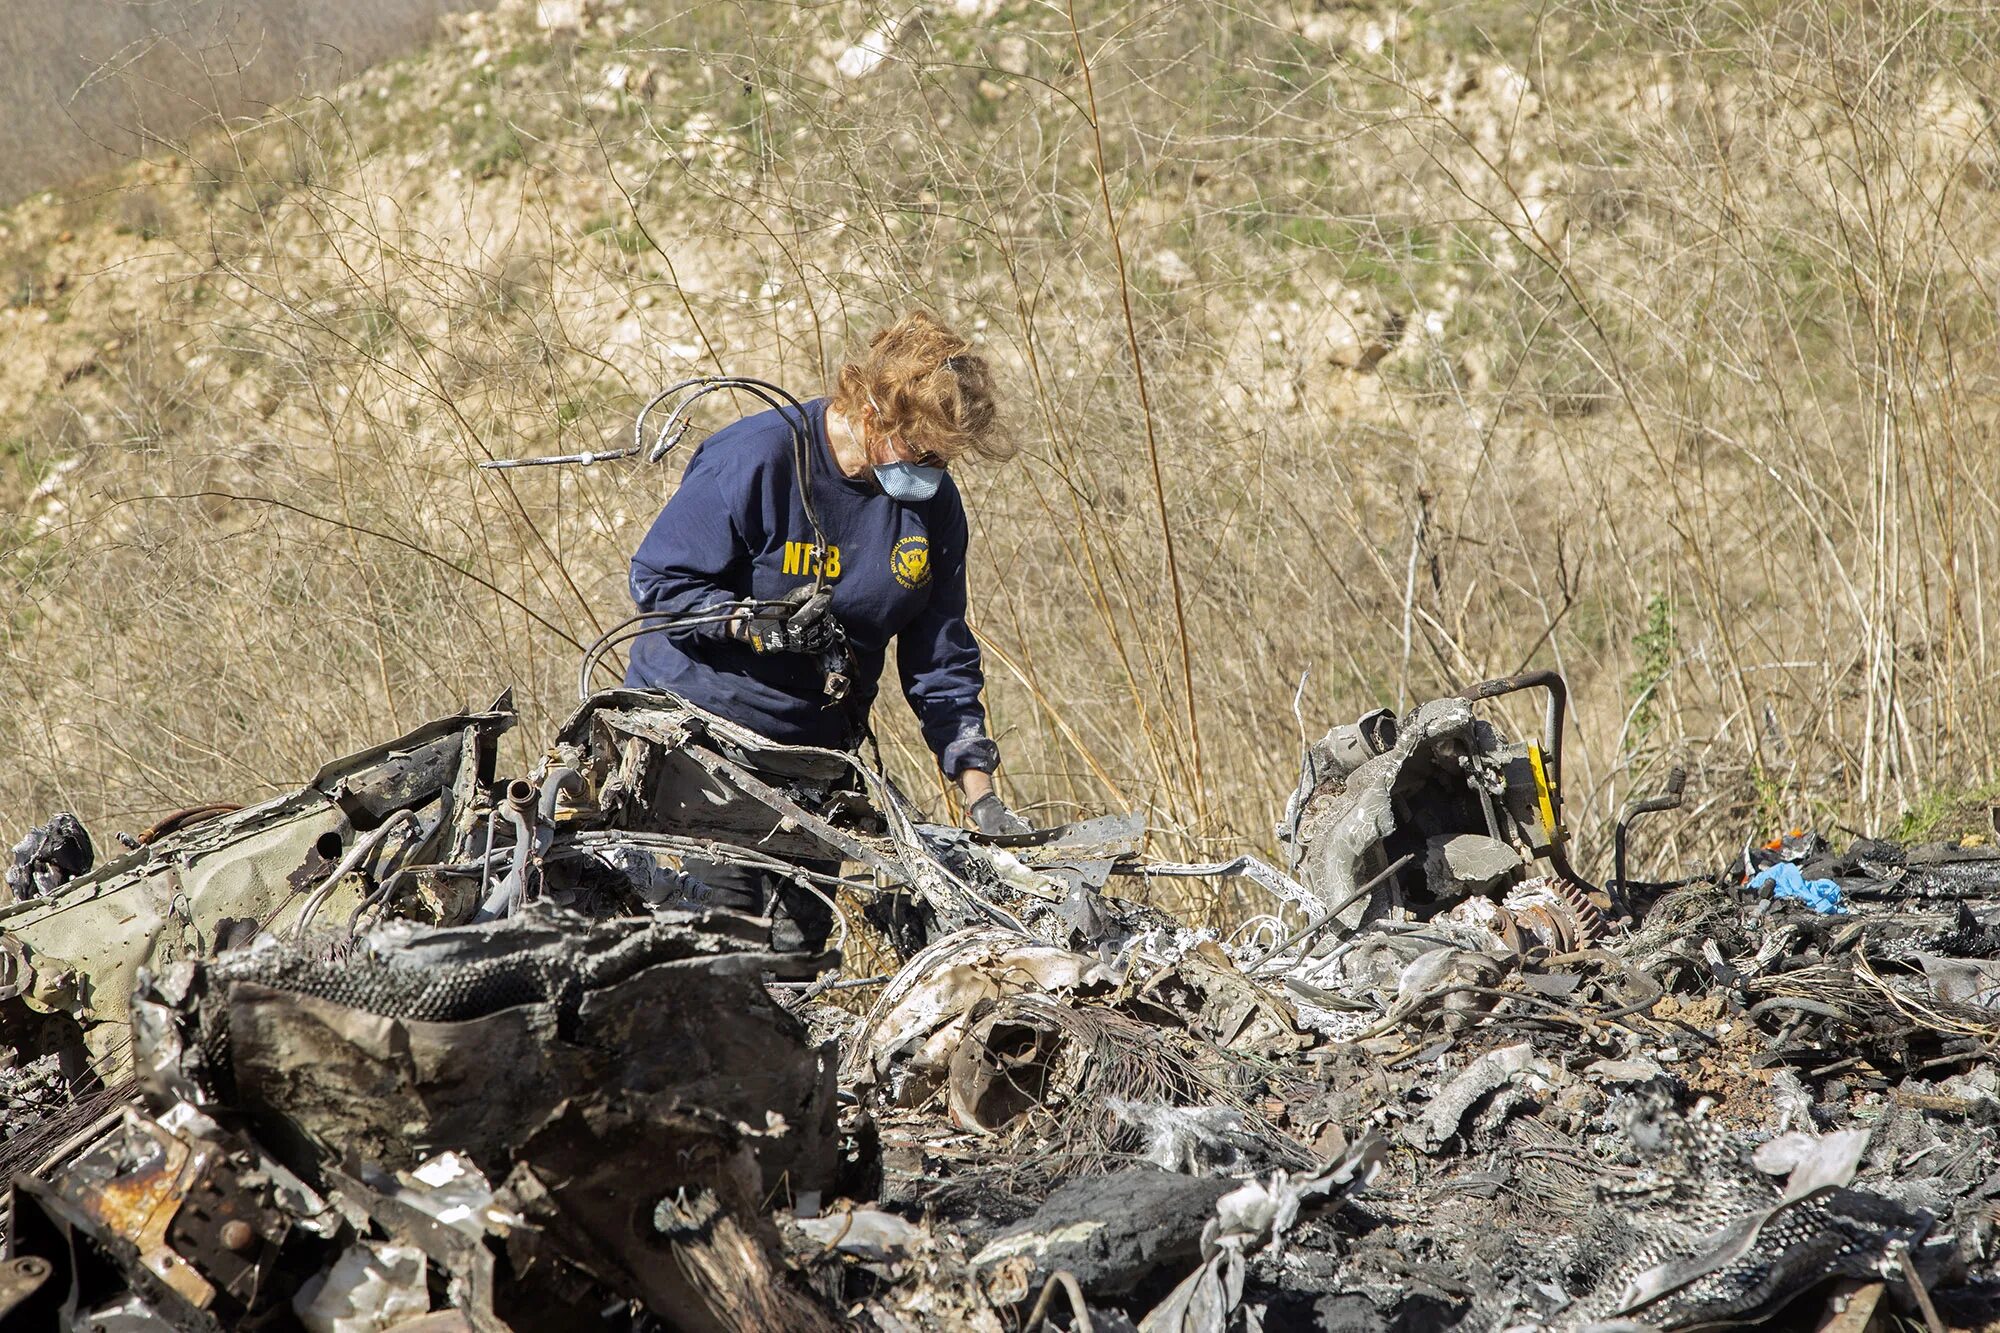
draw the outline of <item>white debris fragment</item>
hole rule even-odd
[[[1113,1096],[1106,1105],[1119,1120],[1145,1135],[1144,1159],[1161,1168],[1192,1175],[1213,1174],[1234,1166],[1242,1156],[1237,1142],[1247,1140],[1244,1116],[1238,1109],[1220,1106],[1182,1107],[1138,1102]]]
[[[799,1230],[813,1240],[831,1249],[875,1264],[905,1259],[925,1238],[923,1230],[897,1215],[872,1208],[856,1208],[851,1211],[795,1221]]]
[[[418,1247],[363,1241],[347,1249],[327,1271],[308,1280],[294,1300],[294,1310],[310,1333],[381,1333],[402,1321],[429,1312],[430,1304],[425,1280],[426,1260]]]

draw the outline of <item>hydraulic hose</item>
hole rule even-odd
[[[552,846],[555,835],[555,819],[560,795],[566,792],[576,797],[585,791],[585,783],[580,773],[573,767],[559,766],[549,770],[542,783],[537,808],[537,822],[534,841],[534,857],[538,864]]]
[[[691,378],[672,385],[649,400],[634,418],[632,453],[643,453],[648,462],[660,462],[681,443],[690,425],[689,415],[698,400],[724,390],[740,390],[763,402],[785,420],[791,432],[794,470],[799,497],[817,548],[823,551],[830,546],[813,497],[811,453],[815,443],[807,409],[792,393],[768,381],[744,376],[723,375]],[[766,601],[744,601],[693,613],[641,612],[611,627],[586,651],[580,666],[578,686],[579,702],[588,700],[597,663],[606,652],[646,633],[725,622],[740,613],[759,614],[768,610],[790,611],[786,604]],[[645,444],[647,422],[657,408],[674,399],[649,448]],[[816,565],[812,582],[815,595],[825,586],[825,571]]]
[[[659,462],[680,443],[689,425],[687,416],[695,403],[712,393],[734,389],[750,394],[784,417],[792,433],[794,470],[802,506],[817,545],[823,549],[829,544],[814,503],[811,470],[811,450],[813,441],[808,414],[802,402],[786,390],[765,380],[740,376],[717,376],[688,379],[660,393],[641,410],[634,427],[635,446],[642,442],[645,419],[657,405],[683,392],[688,394],[670,410],[646,456],[649,462]],[[815,589],[823,585],[824,574],[815,571]]]
[[[659,462],[682,441],[690,424],[687,415],[695,402],[709,394],[737,389],[756,398],[784,417],[792,436],[794,469],[801,503],[817,546],[823,550],[829,545],[813,497],[811,451],[814,443],[809,415],[803,403],[788,391],[768,381],[746,376],[725,375],[693,378],[676,383],[655,395],[641,408],[634,421],[632,447],[623,449],[487,461],[478,464],[482,469],[505,469],[567,464],[589,465],[643,455],[650,462]],[[646,421],[660,405],[678,397],[648,449],[645,444]],[[824,586],[824,572],[814,570],[814,591]]]

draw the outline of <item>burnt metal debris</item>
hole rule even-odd
[[[1562,811],[1563,682],[1542,672],[1337,727],[1309,748],[1278,835],[1289,862],[1168,863],[1144,856],[1144,822],[1122,815],[1006,838],[926,824],[890,781],[852,755],[779,746],[662,694],[617,690],[591,695],[527,774],[500,774],[496,743],[515,720],[507,698],[328,766],[297,792],[256,807],[189,806],[102,859],[74,819],[56,817],[15,849],[0,926],[0,1152],[7,1174],[0,1333],[22,1330],[881,1330],[1680,1330],[1749,1326],[1865,1330],[1999,1328],[2000,850],[1787,837],[1713,873],[1663,884],[1627,878],[1633,821],[1677,808],[1684,777],[1626,808],[1606,886],[1572,865]],[[1136,901],[1132,886],[1189,876],[1240,876],[1271,894],[1271,911],[1221,938]],[[1527,690],[1547,699],[1541,736],[1516,742],[1491,720],[1490,701]],[[765,889],[762,915],[712,891],[717,866]],[[816,900],[835,922],[824,947],[800,926]]]

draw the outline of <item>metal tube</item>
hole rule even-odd
[[[525,882],[528,860],[534,841],[533,815],[537,790],[525,780],[515,779],[510,782],[498,812],[514,826],[515,840],[509,872],[490,891],[473,917],[473,922],[486,922],[510,915],[518,905]]]
[[[663,402],[688,389],[706,383],[706,377],[695,377],[675,384],[657,394],[643,406],[635,418],[633,430],[633,447],[635,451],[644,451],[644,428],[647,417]]]
[[[726,375],[690,378],[668,387],[649,400],[635,417],[631,448],[607,452],[487,463],[481,466],[524,466],[563,462],[589,462],[644,453],[648,462],[659,462],[679,444],[689,425],[688,414],[702,397],[726,390],[740,390],[763,402],[785,420],[793,436],[793,460],[800,501],[818,548],[825,549],[829,543],[813,497],[810,449],[813,443],[811,419],[803,403],[790,392],[770,382],[749,377]],[[675,614],[647,611],[613,626],[585,651],[579,670],[578,693],[580,702],[590,699],[592,678],[598,661],[611,648],[644,632],[726,621],[741,607],[761,604],[731,604],[729,615],[715,616],[706,612]],[[661,404],[678,397],[661,426],[651,450],[644,445],[647,419]],[[622,634],[628,627],[648,619],[658,622],[629,634]],[[825,585],[824,571],[814,570],[815,591]]]
[[[718,608],[683,614],[653,611],[641,612],[615,624],[586,649],[580,665],[578,682],[579,702],[586,702],[591,694],[591,681],[598,663],[604,654],[613,648],[649,632],[728,622],[742,612],[755,613],[776,608],[791,609],[788,603],[768,601],[744,601],[721,604],[726,610]],[[658,622],[649,625],[645,621]]]
[[[727,389],[741,390],[762,401],[785,418],[793,433],[794,466],[799,488],[799,498],[816,543],[823,548],[828,544],[812,493],[809,448],[811,444],[810,419],[802,402],[788,391],[767,381],[750,377],[724,375],[685,381],[654,400],[654,404],[689,386],[699,385],[697,392],[674,406],[648,458],[656,463],[677,445],[687,426],[682,421],[676,431],[676,423],[702,396]],[[823,585],[824,574],[815,574],[815,587]],[[786,415],[787,405],[796,416]]]
[[[573,767],[559,766],[549,770],[544,779],[539,793],[538,815],[544,825],[552,825],[555,818],[559,794],[566,792],[572,795],[581,795],[585,789],[581,774]]]
[[[1664,792],[1660,795],[1633,803],[1623,811],[1614,828],[1614,875],[1610,886],[1622,895],[1629,884],[1626,871],[1627,838],[1630,826],[1640,815],[1679,808],[1683,802],[1687,774],[1683,768],[1675,767],[1669,771]]]
[[[534,835],[534,861],[538,866],[553,842],[555,833],[555,818],[560,794],[581,795],[585,789],[585,783],[580,773],[572,767],[559,766],[549,770],[545,776],[540,791],[537,809],[538,818]],[[525,898],[525,877],[521,889]]]
[[[607,451],[586,451],[563,455],[536,456],[482,461],[477,465],[480,469],[495,470],[558,465],[573,465],[590,466],[598,463],[625,459],[637,455],[638,449],[618,449]]]
[[[1549,700],[1545,715],[1543,746],[1553,773],[1552,786],[1559,786],[1562,772],[1561,753],[1567,702],[1566,680],[1555,670],[1537,670],[1510,677],[1483,682],[1469,688],[1459,697],[1472,702],[1483,701],[1530,689],[1540,688],[1549,691]]]
[[[1315,938],[1345,910],[1366,896],[1413,861],[1415,853],[1407,853],[1342,899],[1320,917],[1306,925],[1272,949],[1254,965],[1259,971],[1301,942]]]
[[[481,876],[479,894],[479,900],[483,903],[489,888],[491,879],[490,873],[494,844],[494,837],[497,830],[497,808],[490,808],[486,825],[486,835],[481,855]]]
[[[403,883],[421,873],[470,875],[477,873],[482,879],[481,896],[483,900],[487,871],[490,867],[491,853],[486,853],[479,862],[456,865],[445,864],[401,867],[379,883],[375,890],[359,903],[350,915],[346,927],[350,936],[356,933],[362,916],[373,907],[385,912]]]

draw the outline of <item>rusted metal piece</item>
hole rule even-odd
[[[1538,903],[1516,909],[1512,923],[1518,928],[1523,928],[1541,940],[1551,953],[1558,955],[1566,954],[1580,947],[1581,943],[1576,924],[1562,903]]]
[[[254,1310],[266,1304],[266,1284],[279,1251],[293,1231],[284,1213],[270,1207],[260,1192],[249,1187],[234,1164],[224,1154],[216,1153],[180,1208],[167,1234],[175,1252],[196,1265],[207,1279],[245,1309]]]
[[[396,1327],[396,1333],[478,1333],[479,1326],[462,1310],[446,1310],[431,1313],[400,1323]]]
[[[227,1031],[227,1086],[252,1125],[393,1171],[415,1168],[426,1144],[448,1144],[499,1179],[527,1127],[585,1088],[686,1101],[752,1124],[774,1111],[791,1129],[785,1137],[762,1145],[760,1157],[775,1181],[788,1174],[793,1188],[821,1188],[833,1170],[836,1098],[832,1062],[809,1042],[805,1028],[763,989],[763,977],[806,978],[825,968],[822,956],[772,953],[753,944],[769,923],[737,914],[674,913],[593,923],[542,907],[502,923],[409,932],[395,954],[324,963],[310,948],[237,953],[207,965],[200,1032]],[[140,1052],[141,1062],[187,1050],[197,1029]]]
[[[94,1126],[87,1144],[49,1156],[35,1171],[14,1177],[12,1252],[50,1262],[62,1291],[55,1299],[86,1309],[128,1292],[178,1329],[219,1331],[259,1321],[290,1298],[301,1280],[325,1259],[325,1204],[261,1150],[182,1103],[154,1119],[129,1104],[116,1119]],[[0,1330],[11,1333],[15,1325],[0,1319]],[[27,1324],[30,1328],[56,1327],[54,1322]]]
[[[184,807],[165,815],[136,837],[136,844],[141,847],[150,845],[163,837],[217,816],[234,813],[244,808],[240,804],[221,802]]]
[[[1683,768],[1674,767],[1669,772],[1663,792],[1657,796],[1633,802],[1621,814],[1614,827],[1613,879],[1608,888],[1617,895],[1625,895],[1629,886],[1627,871],[1627,842],[1631,825],[1642,815],[1678,809],[1684,803],[1687,774]]]
[[[1601,942],[1609,936],[1610,928],[1600,911],[1590,899],[1582,882],[1558,876],[1550,883],[1570,912],[1575,925],[1574,947]]]
[[[99,1158],[114,1174],[102,1175],[89,1160],[64,1177],[60,1188],[82,1215],[108,1235],[132,1244],[145,1268],[196,1309],[206,1309],[214,1299],[215,1288],[168,1244],[168,1231],[187,1196],[213,1163],[215,1150],[207,1145],[195,1146],[136,1112],[127,1115],[123,1143]]]

